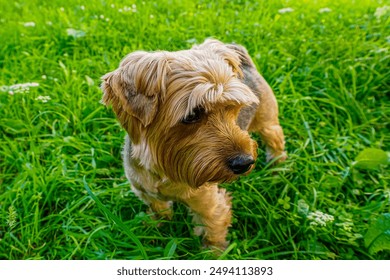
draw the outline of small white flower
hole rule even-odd
[[[33,87],[38,87],[39,85],[38,83],[32,82],[34,83],[29,83],[17,84],[9,86],[2,86],[0,89],[0,90],[4,92],[8,92],[9,94],[13,95],[16,93],[25,93],[29,92],[30,88]]]
[[[153,19],[154,17],[153,13],[152,15],[151,13],[150,18]]]
[[[26,22],[25,24],[24,22],[24,27],[35,27],[35,22]]]
[[[111,4],[111,8],[115,8],[115,5],[113,4]]]
[[[34,100],[41,101],[42,103],[46,103],[50,100],[51,100],[50,96],[39,96]]]
[[[60,7],[60,11],[63,12],[66,10],[62,7]]]
[[[334,221],[334,217],[332,215],[326,214],[318,210],[314,212],[310,212],[307,216],[307,219],[311,221],[310,224],[310,226],[327,226],[325,225],[329,222],[333,222]]]
[[[83,6],[80,6],[81,11],[82,10],[85,10],[85,6],[81,5]]]
[[[280,14],[289,13],[294,11],[295,10],[289,7],[286,8],[280,9],[278,11]]]
[[[44,80],[48,79],[47,78],[47,76],[46,75],[42,75],[41,79],[42,78]]]
[[[379,19],[384,16],[385,16],[390,13],[390,6],[385,6],[381,7],[378,7],[375,12],[374,16],[378,19]]]
[[[119,10],[118,8],[118,12],[122,13],[123,11],[124,10],[120,8]]]
[[[331,9],[326,7],[327,8],[323,8],[319,10],[319,13],[328,13],[332,11]]]
[[[75,38],[83,37],[87,34],[84,31],[80,30],[76,30],[72,28],[68,28],[67,30],[66,28],[67,35]]]
[[[104,19],[105,18],[104,15],[100,15],[100,19]]]
[[[47,21],[46,24],[50,26],[52,26],[53,23],[51,21]]]
[[[110,19],[108,18],[107,18],[105,19],[107,23]]]
[[[40,85],[37,83],[22,83],[24,84],[19,84],[11,85],[10,88],[16,90],[20,89],[23,90],[27,90],[31,87],[37,87]]]

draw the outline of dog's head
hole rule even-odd
[[[103,76],[102,89],[104,93],[102,101],[106,106],[111,104],[121,124],[127,131],[133,144],[133,156],[137,158],[144,167],[175,182],[185,183],[193,187],[198,187],[208,182],[220,182],[234,180],[238,175],[249,172],[256,158],[257,145],[249,136],[247,132],[240,129],[236,122],[241,108],[252,103],[258,103],[258,99],[241,80],[240,57],[235,51],[216,40],[208,40],[203,44],[190,50],[174,52],[134,52],[125,57],[120,64],[119,68]]]

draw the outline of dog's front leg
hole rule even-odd
[[[204,234],[204,245],[208,247],[215,247],[219,249],[224,250],[228,244],[226,237],[231,221],[232,214],[231,209],[231,198],[225,189],[219,189],[216,183],[211,185],[206,185],[202,186],[198,189],[191,191],[189,195],[181,200],[191,209],[194,216],[193,221],[197,224],[195,228],[195,234],[199,235]]]

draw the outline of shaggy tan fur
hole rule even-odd
[[[204,43],[189,50],[174,52],[133,52],[124,58],[117,69],[103,76],[102,90],[104,91],[102,102],[107,105],[111,104],[121,124],[127,132],[123,154],[125,172],[135,194],[147,204],[153,212],[169,220],[172,216],[171,201],[180,201],[190,208],[196,225],[195,233],[204,235],[204,244],[222,249],[227,245],[226,237],[231,221],[231,198],[225,190],[218,188],[218,183],[235,180],[239,175],[249,173],[257,156],[257,143],[250,138],[248,131],[258,132],[267,146],[267,160],[275,158],[279,161],[285,160],[283,131],[279,124],[277,103],[271,88],[259,73],[244,47],[232,44],[224,44],[216,40],[206,40]]]

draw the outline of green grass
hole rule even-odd
[[[227,42],[236,42],[246,46],[259,69],[272,86],[279,100],[281,124],[284,128],[289,157],[286,163],[274,167],[266,164],[262,146],[256,168],[249,176],[223,186],[233,193],[234,220],[229,234],[230,246],[221,259],[390,259],[389,250],[370,251],[364,244],[364,236],[375,219],[390,211],[389,170],[383,165],[372,170],[356,169],[353,164],[357,155],[366,148],[377,148],[389,152],[390,26],[389,13],[375,16],[376,8],[385,6],[385,1],[281,1],[143,1],[130,2],[105,0],[79,1],[0,1],[0,112],[0,259],[213,259],[209,251],[201,249],[201,240],[192,233],[191,219],[184,206],[176,204],[174,220],[158,228],[146,213],[146,208],[132,193],[124,175],[120,155],[124,134],[111,110],[101,105],[100,76],[116,68],[123,55],[135,50],[180,50],[211,37]],[[9,93],[11,85],[30,82],[40,83],[25,92]],[[315,211],[327,221],[323,227],[313,220]],[[277,10],[291,6],[293,12],[281,13]],[[47,103],[37,100],[38,96],[50,96]],[[330,8],[330,12],[318,12],[323,8]]]

